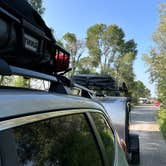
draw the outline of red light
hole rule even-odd
[[[159,102],[161,101],[155,101],[153,102],[155,106],[159,107],[161,103]]]
[[[122,139],[120,139],[120,143],[122,148],[125,153],[127,152],[126,147],[125,141]]]
[[[68,55],[64,53],[56,53],[55,56],[55,62],[56,72],[64,71],[69,68],[69,55]]]

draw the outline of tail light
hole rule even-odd
[[[64,71],[68,69],[69,67],[69,60],[70,54],[62,48],[57,45],[56,46],[56,51],[54,56],[55,60],[54,65],[55,63],[55,71],[58,72]]]
[[[125,153],[127,152],[126,145],[125,141],[122,139],[120,139],[120,143],[122,148]]]

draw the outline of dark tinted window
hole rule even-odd
[[[108,160],[111,166],[113,165],[114,161],[114,137],[112,129],[111,129],[103,115],[102,115],[98,113],[92,113],[92,116],[96,125],[98,131],[100,135],[103,142],[103,146],[104,145]]]
[[[83,114],[79,114],[77,115],[73,115],[55,118],[56,119],[47,120],[36,123],[30,124],[12,129],[0,132],[1,144],[3,140],[4,147],[10,149],[10,153],[6,152],[6,156],[15,152],[17,156],[18,164],[14,164],[14,160],[12,165],[27,166],[82,166],[86,165],[91,166],[98,166],[102,165],[99,153],[92,134],[88,124]],[[5,160],[10,160],[11,156],[7,156],[9,157]],[[11,138],[7,141],[6,137]],[[0,146],[1,150],[4,149]]]

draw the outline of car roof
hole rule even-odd
[[[11,117],[21,116],[29,114],[34,114],[49,111],[72,109],[79,109],[77,108],[84,109],[93,109],[100,110],[104,109],[100,105],[93,101],[86,98],[81,97],[77,96],[60,94],[55,93],[51,93],[40,91],[24,89],[16,89],[18,88],[10,89],[5,88],[7,89],[0,89],[0,120],[12,118]]]

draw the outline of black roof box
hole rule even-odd
[[[117,90],[117,84],[114,78],[110,76],[106,75],[91,75],[81,74],[79,75],[75,75],[71,77],[73,78],[71,78],[73,82],[79,84],[88,88],[91,89],[91,87],[99,89],[106,89],[113,90]]]
[[[51,39],[53,39],[50,28],[47,27],[47,26],[41,17],[32,7],[26,0],[1,0],[0,2],[0,6],[5,9],[12,15],[20,19],[23,19],[27,21],[36,27],[40,29],[44,32],[45,32],[46,36],[50,38]]]
[[[43,71],[42,66],[45,65],[45,67],[53,64],[51,61],[53,55],[56,51],[55,45],[56,41],[54,39],[50,29],[47,26],[41,17],[26,0],[1,0],[0,3],[0,58],[4,59],[8,64],[19,67],[31,69],[32,70]]]

